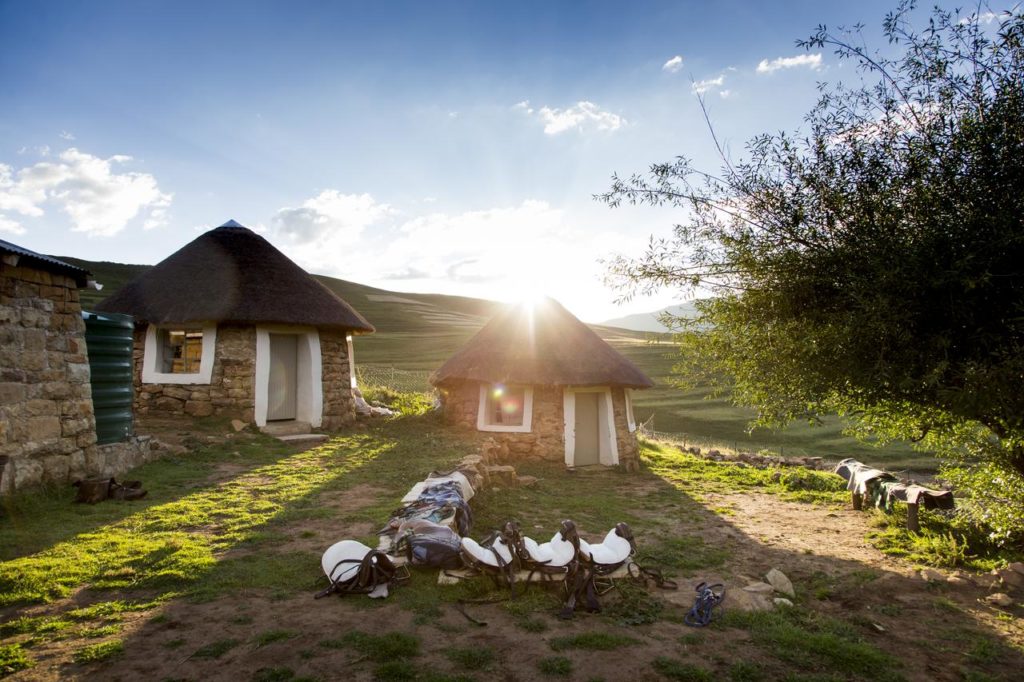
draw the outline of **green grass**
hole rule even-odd
[[[112,640],[84,647],[76,652],[73,658],[76,663],[85,664],[100,662],[108,660],[121,655],[124,651],[124,646],[122,641],[118,640]]]
[[[567,677],[571,675],[573,670],[573,665],[571,660],[565,657],[559,656],[554,656],[542,659],[538,661],[537,666],[538,670],[544,675],[562,677]]]
[[[27,669],[35,665],[34,661],[28,656],[20,644],[10,644],[6,645],[0,645],[0,678],[19,671]]]
[[[203,646],[195,651],[190,658],[203,659],[217,659],[238,646],[241,642],[235,639],[222,639]]]
[[[295,637],[298,633],[287,630],[271,630],[259,634],[253,638],[254,645],[258,648],[269,645],[273,643],[287,640]]]
[[[677,660],[665,657],[658,657],[652,664],[652,668],[659,674],[668,679],[683,682],[710,682],[715,679],[707,669]]]
[[[373,635],[358,631],[352,631],[345,634],[341,639],[341,643],[357,652],[369,660],[382,663],[394,660],[414,657],[420,654],[420,642],[417,637],[403,632],[392,632],[381,635]]]
[[[492,667],[497,657],[494,651],[488,647],[482,646],[477,646],[470,648],[461,648],[459,647],[449,648],[444,651],[444,655],[451,661],[453,665],[459,668],[476,671],[479,670],[487,670]]]

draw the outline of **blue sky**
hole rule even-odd
[[[863,21],[873,37],[892,2],[455,3],[169,2],[0,2],[0,237],[42,252],[123,262],[156,263],[203,231],[232,218],[256,229],[308,270],[390,289],[513,299],[527,293],[549,293],[589,321],[660,307],[674,299],[672,292],[616,308],[615,293],[601,285],[599,259],[617,252],[639,254],[650,234],[665,234],[679,215],[649,208],[608,209],[590,198],[608,187],[612,172],[626,174],[682,154],[713,170],[718,165],[695,95],[695,81],[704,92],[716,129],[738,155],[745,140],[760,132],[795,128],[814,100],[816,82],[854,76],[830,54],[804,53],[793,45],[821,22],[832,26]]]

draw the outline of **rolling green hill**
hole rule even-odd
[[[901,444],[878,450],[843,436],[838,419],[827,420],[823,427],[795,424],[779,432],[761,430],[750,434],[745,430],[754,412],[731,405],[726,397],[709,398],[707,389],[683,391],[670,385],[674,348],[668,335],[592,324],[598,334],[643,369],[658,385],[653,389],[635,394],[635,415],[640,423],[652,418],[655,430],[703,447],[716,445],[754,451],[767,449],[784,454],[836,458],[852,456],[877,465],[933,470],[935,461]],[[368,375],[388,377],[392,367],[397,374],[407,373],[413,385],[426,387],[426,373],[439,367],[504,305],[497,302],[458,296],[393,292],[326,276],[315,277],[354,307],[376,327],[377,333],[358,337],[355,342],[357,363]],[[83,308],[88,309],[151,266],[88,261],[61,256],[56,257],[89,270],[104,287],[103,291],[82,291]]]

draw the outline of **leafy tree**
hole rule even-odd
[[[922,29],[912,27],[913,2],[904,2],[883,21],[888,56],[861,47],[860,27],[833,32],[823,25],[800,47],[829,50],[857,65],[861,81],[855,86],[821,84],[819,100],[806,117],[803,132],[760,135],[748,143],[743,161],[733,162],[723,153],[720,173],[702,172],[684,157],[651,166],[648,173],[613,179],[611,190],[597,198],[614,207],[624,202],[685,208],[686,219],[665,239],[654,239],[639,259],[617,258],[609,264],[609,278],[626,296],[668,287],[713,294],[698,304],[699,319],[679,321],[684,356],[677,370],[688,383],[711,382],[731,391],[735,401],[759,408],[756,424],[773,426],[836,412],[847,416],[860,436],[909,439],[945,458],[948,476],[975,495],[974,512],[1002,542],[1024,533],[1024,17],[1008,11],[989,24],[975,13],[965,19],[936,8]]]

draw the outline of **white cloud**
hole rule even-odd
[[[72,141],[76,139],[74,135],[67,131],[62,131],[58,136],[65,140]]]
[[[724,84],[725,76],[720,74],[718,77],[694,82],[691,86],[692,92],[699,94],[703,94],[711,90],[717,90]]]
[[[724,99],[728,98],[732,93],[732,91],[728,89],[723,89],[718,93],[721,98]]]
[[[348,261],[352,249],[366,228],[382,220],[393,212],[390,206],[379,203],[369,194],[347,194],[328,189],[305,201],[298,207],[286,207],[277,211],[273,218],[276,234],[288,240],[293,246],[292,253],[307,266],[314,268],[331,268],[339,261]]]
[[[756,69],[757,73],[769,74],[779,70],[800,67],[807,67],[813,70],[817,70],[821,68],[822,56],[819,52],[818,54],[803,54],[790,57],[779,57],[769,62],[767,59],[761,60]]]
[[[5,217],[0,214],[0,233],[4,232],[16,235],[24,234],[26,230],[18,223]]]
[[[57,162],[44,161],[23,168],[14,174],[12,167],[0,164],[0,212],[16,213],[28,217],[37,218],[44,215],[43,205],[55,204],[70,217],[73,231],[85,232],[92,236],[110,236],[118,233],[139,214],[149,212],[144,226],[151,228],[164,223],[173,195],[160,190],[154,177],[150,174],[134,172],[116,173],[113,166],[131,161],[130,156],[118,155],[105,159],[70,148],[60,154]],[[6,231],[13,231],[12,225],[24,229],[8,215],[0,214],[0,218],[6,226]]]
[[[683,59],[680,55],[676,55],[664,63],[662,67],[662,70],[672,73],[678,72],[683,67]]]
[[[536,115],[544,125],[544,132],[549,135],[556,135],[573,129],[583,132],[593,131],[612,132],[618,130],[629,123],[626,119],[614,113],[601,109],[598,105],[588,101],[580,101],[575,104],[562,110],[545,106],[536,111]],[[528,100],[517,103],[514,107],[531,116],[535,113]]]

